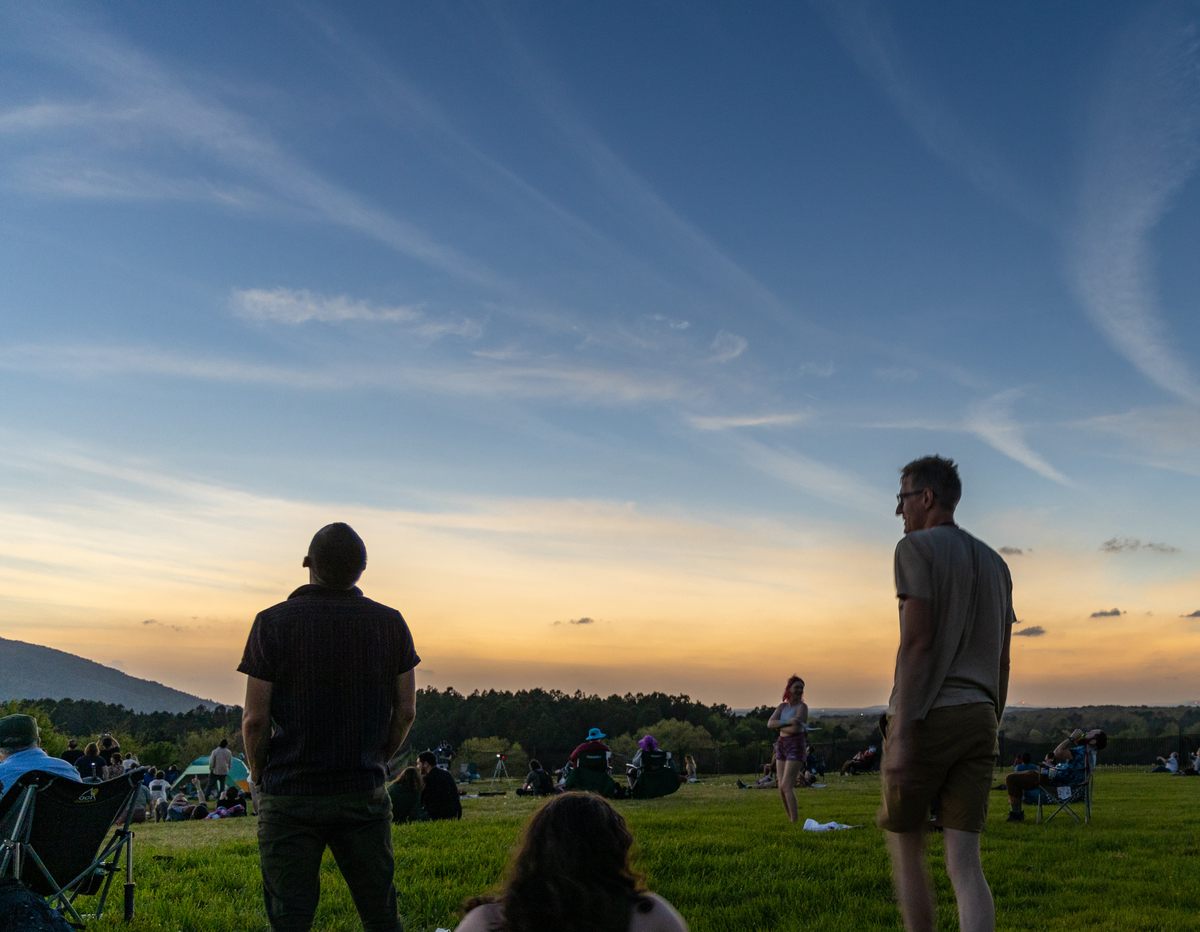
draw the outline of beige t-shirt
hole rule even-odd
[[[928,694],[916,698],[915,718],[923,719],[932,708],[986,702],[996,705],[999,718],[1000,658],[1007,627],[1016,621],[1012,606],[1012,582],[1007,564],[994,550],[956,526],[944,525],[907,534],[896,546],[894,564],[897,596],[919,598],[931,603],[935,632],[935,650]],[[970,617],[972,585],[977,559],[978,579],[974,616]],[[889,713],[895,712],[895,686],[889,704]]]

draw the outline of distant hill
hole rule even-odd
[[[122,705],[136,712],[168,711],[173,713],[190,711],[198,706],[212,708],[216,703],[155,682],[131,676],[115,669],[63,651],[0,637],[0,699],[82,699]]]

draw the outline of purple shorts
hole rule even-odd
[[[775,759],[783,761],[796,761],[803,762],[806,758],[806,735],[802,733],[797,735],[780,736],[775,745]]]

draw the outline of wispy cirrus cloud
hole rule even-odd
[[[696,429],[704,431],[719,431],[744,428],[793,426],[811,419],[811,414],[807,412],[786,412],[754,415],[693,415],[686,418],[688,424]]]
[[[1022,216],[1043,226],[1053,223],[1045,206],[996,154],[969,132],[962,118],[954,114],[933,88],[921,83],[915,62],[900,42],[892,26],[891,5],[870,0],[825,0],[816,4],[859,68],[872,79],[920,141],[933,155],[960,173],[976,188]]]
[[[1097,618],[1119,617],[1128,613],[1115,607],[1108,610],[1100,610],[1092,612],[1089,617],[1092,618]]]
[[[1046,635],[1046,628],[1037,625],[1030,626],[1013,630],[1013,636],[1030,637],[1040,637]]]
[[[255,121],[188,85],[184,80],[136,46],[102,30],[82,24],[65,12],[41,10],[23,17],[22,26],[35,28],[43,38],[37,49],[84,79],[94,97],[84,101],[41,101],[0,112],[0,125],[7,134],[53,134],[54,151],[61,149],[64,134],[70,132],[79,151],[93,153],[87,168],[80,162],[81,173],[94,172],[104,183],[73,188],[69,178],[60,178],[56,186],[44,176],[18,174],[42,191],[52,188],[59,194],[93,197],[104,191],[126,197],[146,168],[135,162],[125,137],[134,131],[145,140],[141,149],[156,145],[205,155],[213,164],[253,182],[261,193],[337,226],[355,231],[417,261],[461,279],[494,288],[507,287],[493,272],[412,223],[375,206],[354,192],[323,177],[290,154]],[[163,191],[178,186],[195,191],[205,184],[190,177],[169,182],[161,177],[154,183]]]
[[[1025,549],[1011,546],[1002,546],[998,548],[998,552],[1002,555],[1007,556],[1020,556],[1025,554]]]
[[[748,341],[742,336],[721,330],[714,338],[711,344],[712,356],[712,361],[722,363],[731,361],[741,356],[748,347]]]
[[[886,508],[886,496],[874,489],[845,469],[829,465],[795,451],[780,449],[738,435],[734,441],[735,447],[748,465],[757,470],[802,491],[838,502],[867,513],[876,512],[882,507]]]
[[[596,624],[596,619],[589,616],[582,616],[582,617],[566,620],[565,622],[560,620],[553,623],[556,627],[564,624],[572,626],[586,626]]]
[[[478,356],[474,362],[400,367],[382,364],[326,362],[289,366],[250,359],[180,352],[150,346],[54,344],[26,344],[0,347],[0,369],[64,378],[80,379],[136,375],[253,385],[271,385],[296,389],[350,391],[364,389],[407,391],[416,389],[463,397],[502,397],[572,402],[605,406],[678,401],[696,396],[696,388],[681,377],[652,370],[582,365],[559,359],[489,359]]]
[[[1030,447],[1025,437],[1023,428],[1012,415],[1012,404],[1021,393],[1011,390],[1000,393],[973,405],[968,412],[965,428],[998,451],[1042,476],[1064,485],[1070,485],[1069,479]]]
[[[1107,82],[1095,106],[1086,144],[1076,223],[1068,241],[1067,264],[1070,282],[1089,316],[1111,345],[1152,383],[1194,404],[1200,402],[1200,382],[1182,355],[1173,348],[1155,289],[1150,234],[1170,208],[1200,159],[1200,45],[1197,41],[1197,24],[1185,6],[1156,5],[1137,8],[1139,18],[1112,59]]]
[[[1109,444],[1112,453],[1140,464],[1200,477],[1200,408],[1188,404],[1137,408],[1115,414],[1101,415],[1076,422],[1074,426],[1115,441]]]
[[[231,306],[236,314],[245,319],[261,322],[299,325],[311,322],[332,323],[364,322],[406,325],[407,329],[426,337],[449,335],[478,338],[482,333],[482,325],[468,318],[456,321],[433,320],[421,307],[401,305],[377,305],[344,295],[322,295],[303,289],[279,288],[271,289],[236,289],[231,296]]]
[[[1179,552],[1179,547],[1159,542],[1143,541],[1139,539],[1127,537],[1114,537],[1106,540],[1099,547],[1100,551],[1107,553],[1113,553],[1136,552],[1140,551],[1161,554],[1173,554]]]

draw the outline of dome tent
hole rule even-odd
[[[180,787],[185,784],[189,784],[193,777],[197,776],[201,778],[202,784],[206,782],[209,775],[209,755],[203,755],[195,759],[184,769],[171,787],[171,793],[181,792]],[[231,762],[226,785],[236,784],[245,794],[250,792],[248,767],[242,758],[235,756]]]

